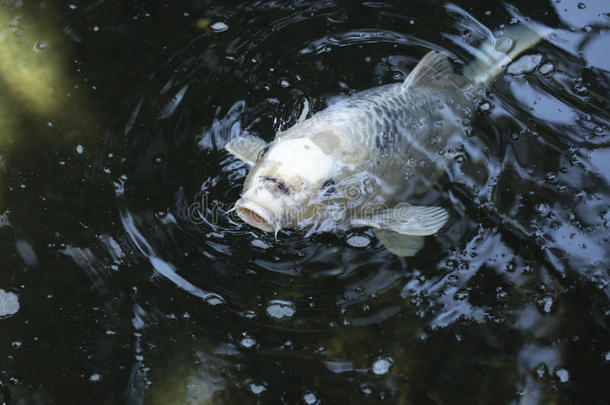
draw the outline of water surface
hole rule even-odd
[[[281,403],[522,404],[605,403],[610,394],[610,277],[609,270],[610,172],[609,95],[610,87],[610,8],[605,1],[487,2],[222,1],[126,2],[103,1],[48,2],[0,0],[0,254],[0,403]],[[472,58],[470,50],[490,30],[512,23],[511,8],[556,30],[553,35],[526,53],[485,92],[448,171],[420,201],[447,207],[452,217],[443,231],[428,240],[415,258],[397,258],[386,251],[368,230],[308,236],[299,231],[283,231],[275,238],[247,226],[226,212],[239,195],[248,168],[222,149],[231,137],[248,132],[268,139],[296,122],[307,99],[312,113],[355,91],[403,80],[427,50],[447,53],[458,70]]]

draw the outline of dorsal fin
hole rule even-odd
[[[415,86],[443,88],[449,86],[454,87],[459,86],[458,77],[453,73],[453,69],[446,56],[434,51],[430,51],[424,56],[408,76],[403,84],[404,89]]]

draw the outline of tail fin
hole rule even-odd
[[[552,29],[523,17],[511,6],[506,5],[507,9],[518,23],[507,27],[500,31],[492,33],[485,29],[487,38],[478,49],[469,49],[476,59],[463,69],[463,75],[476,84],[487,84],[503,71],[506,67],[522,53],[535,45],[552,32]],[[450,10],[456,12],[470,20],[475,18],[455,6],[449,5]]]

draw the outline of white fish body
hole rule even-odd
[[[387,249],[400,256],[412,256],[423,246],[423,236],[436,233],[448,219],[447,210],[439,207],[414,206],[405,202],[405,198],[432,185],[444,169],[443,151],[450,136],[460,130],[464,112],[473,110],[469,93],[486,84],[506,66],[507,62],[538,42],[546,32],[519,24],[510,30],[511,47],[502,52],[481,50],[486,60],[478,59],[464,69],[465,76],[456,75],[446,57],[434,51],[427,53],[403,83],[390,84],[359,92],[319,112],[281,133],[269,144],[255,136],[243,136],[234,139],[225,146],[228,151],[251,166],[241,198],[235,203],[235,209],[240,218],[249,224],[264,231],[273,232],[287,228],[309,228],[318,232],[355,227],[371,227]],[[506,36],[495,40],[506,45]]]

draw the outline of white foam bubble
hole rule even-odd
[[[249,387],[252,393],[256,395],[259,395],[265,391],[266,391],[266,387],[263,385],[258,384],[254,383],[251,383]]]
[[[388,373],[391,366],[392,362],[390,358],[383,358],[376,360],[372,367],[373,373],[377,375],[383,375]]]
[[[359,235],[352,235],[346,240],[347,244],[353,247],[362,248],[368,247],[370,244],[370,239],[365,236]]]
[[[209,27],[216,32],[222,32],[228,30],[228,28],[229,28],[227,24],[223,22],[216,22]]]
[[[270,317],[278,319],[290,318],[295,314],[296,310],[293,303],[289,301],[279,300],[272,300],[267,307],[266,310],[267,313]]]
[[[0,288],[0,318],[7,316],[11,316],[17,313],[20,307],[17,295],[11,292],[8,292]]]
[[[567,383],[569,380],[569,373],[566,369],[560,368],[562,369],[558,369],[555,373],[556,375],[559,379],[561,383]]]

